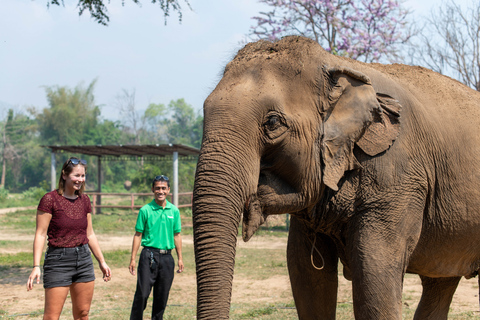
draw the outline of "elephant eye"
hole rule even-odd
[[[284,133],[285,133],[288,128],[284,120],[281,116],[277,114],[273,114],[268,116],[263,125],[265,134],[271,139],[273,139],[277,138],[283,134]]]
[[[273,115],[268,118],[265,124],[266,129],[270,130],[271,131],[275,130],[280,124],[281,126],[281,122],[278,116],[277,115]]]

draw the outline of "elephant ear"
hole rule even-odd
[[[357,143],[357,144],[367,155],[374,156],[388,149],[393,143],[397,137],[400,129],[400,112],[402,107],[398,101],[387,95],[377,93],[377,99],[381,107],[381,113],[375,115],[372,123],[367,128],[365,132]]]
[[[399,131],[399,119],[401,106],[398,102],[388,96],[376,93],[369,78],[365,75],[352,69],[343,67],[324,70],[327,78],[326,89],[327,100],[324,106],[324,119],[323,136],[321,148],[324,168],[323,177],[324,184],[333,190],[338,190],[338,183],[346,171],[361,167],[354,155],[353,150],[356,143],[365,153],[371,156],[376,155],[388,149],[396,138]]]

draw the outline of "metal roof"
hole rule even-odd
[[[52,152],[57,153],[65,153],[64,152],[103,157],[113,157],[128,156],[132,157],[151,156],[163,157],[167,156],[171,156],[174,152],[178,152],[178,155],[182,157],[195,156],[199,155],[200,150],[189,146],[178,144],[165,144],[161,145],[155,144],[157,145],[75,145],[71,145],[61,146],[57,145],[49,146],[43,146],[52,150]]]

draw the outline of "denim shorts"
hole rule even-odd
[[[50,247],[47,250],[45,254],[44,264],[43,283],[44,288],[69,286],[75,282],[87,282],[94,281],[95,277],[93,264],[90,251],[88,244],[86,244],[81,246],[72,248]]]

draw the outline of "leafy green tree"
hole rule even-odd
[[[107,0],[78,0],[77,6],[79,11],[79,15],[81,15],[86,11],[90,12],[92,18],[98,23],[107,26],[110,20],[106,4]],[[182,20],[182,9],[179,0],[151,0],[150,2],[159,4],[160,8],[164,13],[165,25],[167,20],[168,15],[169,16],[171,11],[177,11],[180,23]],[[47,4],[48,8],[51,5],[64,5],[64,0],[48,0]],[[141,0],[131,0],[135,3],[141,6]],[[184,1],[191,10],[188,0],[184,0]],[[124,5],[124,0],[122,0],[122,5]],[[108,0],[108,4],[111,1]]]
[[[41,139],[47,144],[52,144],[75,145],[84,143],[84,135],[92,128],[97,126],[100,113],[99,107],[95,105],[93,93],[96,81],[95,79],[86,89],[80,85],[72,90],[67,87],[46,87],[47,99],[49,104],[49,108],[45,108],[42,113],[37,114],[36,117],[38,122]]]
[[[19,191],[30,185],[39,183],[44,179],[43,174],[45,170],[39,169],[38,163],[33,155],[41,150],[40,143],[37,133],[37,128],[36,121],[27,115],[20,112],[15,113],[13,109],[9,109],[7,118],[4,123],[3,127],[2,174],[2,186],[6,186],[10,191]],[[28,170],[31,166],[35,167],[35,170]]]
[[[166,124],[165,116],[166,118],[167,109],[164,104],[157,104],[151,103],[146,109],[143,117],[146,131],[150,139],[149,139],[148,143],[155,143],[162,144],[167,142],[168,138],[166,132]]]
[[[152,179],[156,176],[161,174],[166,175],[171,178],[173,175],[173,164],[171,159],[166,158],[159,161],[147,161],[132,174],[132,189],[136,192],[150,192]],[[183,160],[179,162],[178,174],[179,178],[179,192],[191,192],[193,189],[194,178],[196,166],[196,161],[192,159],[193,160]]]
[[[178,99],[178,100],[170,102],[168,106],[171,117],[167,122],[167,135],[170,143],[190,145],[191,146],[200,148],[203,131],[203,117],[197,115],[191,105],[187,104],[184,99]]]
[[[129,135],[124,132],[122,124],[119,121],[103,120],[93,127],[89,127],[84,133],[82,144],[89,145],[108,145],[127,144],[130,138]]]

